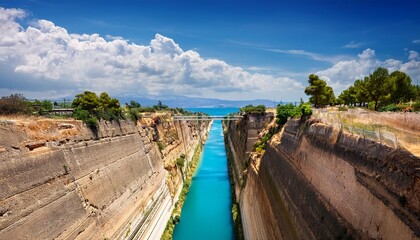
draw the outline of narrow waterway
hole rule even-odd
[[[176,226],[174,230],[173,239],[177,240],[198,239],[221,239],[225,240],[234,239],[233,224],[231,214],[231,192],[229,180],[227,162],[221,121],[215,121],[211,129],[203,151],[199,166],[192,181],[191,187],[183,207],[180,221]]]

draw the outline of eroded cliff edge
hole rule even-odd
[[[240,206],[245,239],[343,239],[351,237],[357,239],[418,239],[420,235],[420,163],[419,158],[402,148],[392,147],[357,135],[314,118],[306,119],[289,120],[280,133],[274,135],[263,154],[253,152],[252,147],[257,135],[261,137],[270,125],[274,124],[272,113],[259,116],[248,116],[241,121],[228,123],[225,128],[225,139],[235,185],[236,198]]]
[[[69,120],[55,120],[1,121],[0,129],[0,239],[104,239],[139,238],[150,235],[159,238],[155,233],[162,233],[177,195],[182,185],[182,174],[175,161],[182,153],[187,156],[187,161],[191,158],[196,146],[206,138],[208,124],[193,122],[172,122],[169,116],[161,115],[143,119],[136,123],[130,121],[110,122],[101,122],[97,131],[93,131],[85,126],[81,121]]]

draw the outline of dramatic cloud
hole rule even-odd
[[[363,44],[364,43],[352,41],[343,46],[345,48],[358,48],[362,46]]]
[[[159,95],[166,94],[228,99],[245,99],[260,98],[293,101],[305,96],[303,92],[309,72],[315,72],[311,68],[304,72],[294,73],[281,69],[281,66],[239,68],[217,59],[206,59],[200,56],[198,52],[190,50],[184,51],[173,39],[157,34],[147,45],[138,45],[118,36],[107,35],[103,37],[97,34],[75,34],[46,20],[36,20],[26,19],[27,15],[25,11],[18,9],[0,9],[0,96],[18,92],[23,93],[29,97],[46,98],[70,96],[85,90],[91,90],[97,92],[106,91],[115,96],[131,94],[136,95]],[[330,62],[332,66],[316,73],[329,82],[337,94],[356,80],[364,77],[380,66],[387,68],[391,71],[400,70],[409,74],[415,83],[420,79],[420,65],[418,51],[407,51],[408,61],[389,59],[383,61],[376,58],[374,49],[366,49],[356,57],[338,55],[328,56],[303,50],[287,50],[256,47],[261,50],[294,55],[319,61]],[[30,26],[24,28],[22,22],[31,22]],[[354,42],[350,42],[354,46],[358,44]]]
[[[341,61],[329,68],[315,73],[327,81],[332,85],[337,95],[343,90],[353,83],[358,79],[362,79],[374,71],[377,67],[384,67],[392,71],[398,70],[406,72],[411,78],[414,83],[420,79],[420,63],[418,60],[418,53],[414,51],[410,51],[409,60],[408,62],[403,62],[399,60],[389,59],[382,61],[378,60],[375,55],[375,51],[371,49],[366,49],[360,54],[358,54],[358,59],[347,61]]]
[[[223,61],[215,59],[204,59],[196,51],[185,51],[171,39],[159,34],[146,46],[130,43],[121,37],[106,35],[106,39],[97,34],[71,34],[65,29],[45,20],[38,20],[25,29],[16,21],[25,17],[25,12],[18,9],[6,9],[0,8],[0,76],[0,93],[10,91],[48,93],[48,98],[51,94],[62,95],[70,93],[76,93],[83,90],[107,91],[114,95],[130,92],[145,94],[173,94],[209,97],[216,97],[228,99],[243,98],[280,98],[280,97],[292,99],[303,89],[303,85],[297,81],[287,77],[277,77],[261,74],[252,74],[239,67],[232,66]]]

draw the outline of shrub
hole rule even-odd
[[[155,112],[156,110],[152,107],[140,107],[142,108],[138,108],[138,109],[140,113],[147,112]]]
[[[97,128],[98,126],[98,122],[96,118],[94,117],[90,117],[88,118],[84,121],[89,128]]]
[[[165,110],[169,108],[166,104],[165,106],[161,101],[158,101],[158,103],[152,107],[156,110]]]
[[[277,110],[277,123],[282,125],[286,123],[288,118],[291,117],[295,117],[300,116],[302,115],[302,111],[291,103],[283,105],[278,105]]]
[[[122,119],[122,115],[120,115],[118,111],[109,109],[105,109],[107,110],[101,110],[97,112],[96,116],[100,119],[102,119],[108,121],[117,121],[121,119]]]
[[[248,105],[240,109],[240,112],[248,114],[257,115],[261,115],[265,113],[266,109],[267,108],[263,105],[259,105],[255,106],[251,105]]]
[[[46,100],[42,101],[36,100],[32,103],[37,106],[38,113],[41,115],[45,115],[51,112],[53,108],[53,103],[50,101]]]
[[[418,101],[414,103],[413,104],[412,106],[414,111],[420,111],[420,101]]]
[[[162,151],[165,149],[165,145],[161,142],[159,142],[161,141],[157,142],[159,150]]]
[[[136,108],[130,108],[129,110],[129,114],[130,118],[133,122],[137,122],[139,119],[139,110]]]
[[[300,108],[301,111],[303,116],[308,116],[312,115],[312,108],[310,104],[308,103],[302,103],[297,107]]]
[[[256,152],[261,153],[262,153],[266,146],[268,141],[270,140],[273,134],[272,130],[263,136],[261,140],[257,140],[255,144],[254,143],[254,148]]]
[[[180,216],[177,214],[175,215],[174,216],[172,219],[173,221],[173,224],[177,224],[180,220]]]
[[[234,223],[235,239],[244,239],[243,233],[243,229],[242,225],[240,208],[238,202],[237,204],[236,202],[232,204],[232,210],[231,208],[233,223]]]
[[[391,104],[383,107],[381,107],[377,110],[380,112],[384,112],[391,111],[391,112],[400,111],[400,110],[397,106],[396,104]]]
[[[295,117],[308,116],[312,115],[312,108],[310,104],[308,103],[303,103],[303,102],[297,107],[296,107],[291,103],[283,105],[278,104],[277,109],[277,123],[283,125],[286,123],[288,118],[290,117],[294,118]]]
[[[0,114],[30,114],[32,111],[32,107],[30,102],[28,102],[22,94],[12,94],[12,95],[0,98]]]
[[[185,155],[181,155],[176,161],[176,165],[180,168],[182,169],[184,167],[185,159]]]
[[[89,111],[81,109],[76,109],[73,114],[74,118],[79,119],[77,120],[82,120],[88,127],[92,128],[96,128],[98,125],[97,119],[91,114],[90,115]]]

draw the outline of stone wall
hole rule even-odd
[[[156,118],[152,120],[135,123],[128,121],[112,122],[101,122],[97,130],[92,131],[79,121],[71,120],[4,121],[0,123],[0,239],[119,239],[130,236],[134,231],[145,227],[144,218],[155,205],[159,206],[157,192],[167,192],[168,172],[164,167],[173,163],[180,154],[195,148],[200,142],[198,129],[206,129],[205,125],[199,126],[195,123],[183,122],[176,125],[167,118]],[[179,181],[171,184],[173,191],[177,191],[182,184]],[[167,144],[161,152],[157,145],[158,140]],[[178,137],[180,129],[185,137]],[[176,166],[172,164],[176,174]]]
[[[270,142],[262,156],[256,157],[251,154],[252,159],[242,178],[247,179],[237,194],[240,205],[245,239],[328,239],[349,237],[366,239],[370,238],[383,239],[418,239],[420,235],[419,210],[420,183],[418,170],[420,165],[419,159],[403,149],[393,148],[359,136],[350,134],[342,129],[324,124],[314,119],[307,120],[289,120],[280,133]],[[234,131],[240,129],[245,130],[243,121],[230,124],[226,135],[229,161],[234,165],[244,160],[234,159],[246,152],[247,144],[243,141],[238,141],[240,134]],[[236,154],[229,154],[233,148]]]
[[[255,143],[261,136],[263,130],[269,123],[273,121],[274,117],[274,113],[267,113],[263,115],[245,115],[244,120],[232,122],[230,121],[224,122],[225,141],[225,145],[228,146],[226,150],[229,161],[235,161],[230,166],[232,174],[232,178],[234,178],[234,183],[236,198],[238,199],[245,182],[246,172],[250,159],[250,155],[253,150],[253,147]]]

